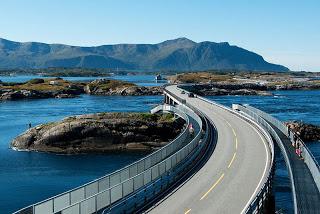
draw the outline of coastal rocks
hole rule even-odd
[[[24,90],[26,89],[20,90],[15,90],[9,89],[7,90],[0,90],[0,100],[11,100],[30,99],[35,99],[54,98],[72,98],[77,97],[75,96],[79,94],[77,91],[72,90],[52,91],[46,91],[28,90]]]
[[[202,96],[212,96],[233,95],[250,95],[265,96],[269,96],[273,94],[266,91],[265,92],[266,87],[260,85],[254,84],[242,84],[244,85],[237,84],[215,83],[213,84],[204,84],[194,85],[190,87],[186,86],[184,86],[185,89],[194,93],[198,94]]]
[[[0,100],[10,100],[29,99],[33,99],[48,98],[53,96],[49,93],[41,92],[33,90],[16,90],[9,89],[5,90],[0,90]]]
[[[128,96],[135,96],[154,95],[161,95],[162,93],[162,88],[160,87],[150,87],[138,86],[132,83],[115,80],[103,79],[98,79],[100,80],[95,80],[91,82],[84,87],[84,91],[89,94],[94,95],[115,96],[115,95]]]
[[[60,78],[44,79],[36,78],[23,83],[4,83],[0,84],[0,100],[9,100],[32,99],[55,98],[71,98],[84,93],[83,87],[83,83],[75,83],[64,80]]]
[[[320,141],[320,127],[310,124],[306,124],[301,122],[295,121],[291,121],[293,122],[287,122],[286,125],[298,135],[302,140],[307,142],[314,141]]]
[[[100,113],[70,117],[58,122],[40,125],[30,129],[13,140],[10,146],[17,150],[23,150],[59,153],[83,153],[98,152],[98,153],[116,150],[150,150],[164,145],[179,134],[184,125],[183,119],[176,119],[170,114],[163,114],[163,115],[144,113]]]
[[[58,94],[54,97],[57,98],[64,98],[62,99],[68,98],[72,98],[76,97],[76,95],[70,94]]]

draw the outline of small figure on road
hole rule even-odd
[[[189,128],[189,133],[192,137],[194,134],[194,129],[192,123],[190,123]]]

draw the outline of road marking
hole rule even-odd
[[[260,137],[265,147],[267,161],[266,162],[263,174],[259,182],[259,183],[254,192],[250,198],[250,199],[245,206],[241,212],[242,213],[240,214],[245,213],[246,208],[247,208],[252,201],[254,197],[255,197],[257,193],[260,188],[261,184],[262,183],[267,170],[269,161],[268,148],[266,144],[266,142],[265,140],[260,133],[260,130],[256,128],[250,123],[248,123],[255,131]]]
[[[228,168],[230,168],[235,158],[236,155],[236,151],[233,155],[233,156],[228,166]]]
[[[186,214],[190,213],[191,209],[188,209],[187,212],[186,210],[184,214]]]
[[[234,137],[235,135],[235,141],[236,151],[238,147],[238,142],[237,135],[235,131],[235,130],[230,123],[230,122],[227,121],[227,120],[216,113],[215,112],[211,112],[216,115],[221,119],[224,120],[227,124],[232,130],[233,132]]]
[[[224,172],[220,177],[210,188],[200,199],[201,200],[203,200],[215,187],[223,178],[224,176]]]
[[[237,137],[237,135],[233,127],[232,130],[235,137]]]
[[[238,144],[238,140],[237,137],[235,142],[236,146],[236,150],[237,150]]]

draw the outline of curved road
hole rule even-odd
[[[206,114],[214,123],[217,129],[218,133],[217,145],[213,153],[205,165],[186,182],[179,187],[166,198],[147,211],[153,213],[214,213],[242,213],[249,203],[255,196],[258,192],[266,179],[268,169],[271,168],[270,151],[266,140],[258,130],[246,121],[224,109],[201,100],[198,98],[190,98],[185,94],[181,94],[181,91],[175,86],[168,86],[166,89],[184,99],[190,104]]]

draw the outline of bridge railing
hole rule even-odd
[[[271,159],[270,162],[272,167],[268,171],[266,180],[262,186],[260,190],[247,208],[245,212],[248,213],[259,213],[262,208],[263,210],[264,203],[268,197],[272,190],[272,183],[274,167],[274,150],[272,140],[269,134],[264,130],[259,127],[259,122],[269,125],[260,117],[256,115],[255,116],[256,121],[257,123],[258,122],[257,126],[262,132],[265,136],[270,142],[268,144],[270,148],[271,155]],[[238,116],[243,117],[236,112],[229,108],[218,103],[203,97],[197,95],[197,99],[198,98],[210,104],[215,105],[230,112],[234,114],[238,114]],[[164,91],[168,94],[175,97],[175,99],[182,103],[186,103],[186,101],[178,97],[177,97],[169,91],[165,89]],[[185,90],[186,89],[177,88],[181,90]],[[251,121],[249,122],[254,123],[255,123],[255,122]],[[247,117],[244,118],[247,119]]]
[[[194,160],[195,156],[204,143],[199,143],[202,136],[202,119],[192,111],[187,109],[183,109],[199,124],[200,129],[196,134],[192,141],[163,160],[150,168],[143,171],[130,178],[125,180],[118,184],[101,192],[100,192],[61,210],[61,214],[73,213],[78,214],[86,213],[87,214],[104,211],[104,213],[110,212],[115,213],[119,213],[124,212],[128,213],[132,212],[153,198],[171,183],[174,181],[173,176],[178,177],[176,176],[184,170],[181,165],[185,166],[187,162]]]
[[[151,181],[149,184],[145,185],[137,191],[122,200],[120,200],[112,206],[111,206],[104,210],[103,214],[110,213],[138,213],[150,202],[156,201],[158,197],[165,193],[166,190],[172,186],[170,185],[177,183],[181,179],[189,172],[193,170],[192,169],[199,160],[205,156],[200,153],[204,153],[208,144],[211,132],[209,130],[209,125],[206,120],[204,120],[205,124],[205,136],[198,135],[187,145],[176,153],[171,156],[166,162],[170,161],[168,166],[169,166],[163,174],[156,179]],[[170,164],[176,164],[174,166]]]
[[[301,146],[303,159],[310,171],[319,191],[320,191],[320,169],[319,165],[317,161],[303,141],[298,137],[297,138],[297,142],[299,142]],[[279,120],[268,114],[262,111],[251,106],[247,105],[246,108],[258,114],[278,128],[285,135],[290,138],[291,142],[294,142],[294,137],[293,139],[294,133],[290,130],[289,130],[287,126]]]
[[[15,212],[17,214],[35,214],[52,213],[56,213],[71,205],[89,198],[97,193],[102,192],[114,186],[118,186],[118,184],[128,179],[136,176],[145,170],[150,169],[158,163],[159,163],[180,149],[185,142],[187,138],[189,133],[187,127],[171,142],[165,146],[149,155],[121,169],[104,176],[93,181],[71,190],[47,199],[27,207]],[[185,110],[180,110],[172,106],[165,105],[161,107],[166,111],[171,111],[183,118],[187,123],[188,126],[190,122],[189,117],[185,112],[188,112]]]
[[[287,166],[290,178],[292,190],[294,194],[293,195],[294,206],[296,207],[295,188],[295,186],[292,178],[293,178],[292,170],[288,155],[287,154],[284,145],[283,145],[281,140],[271,125],[264,119],[253,111],[252,111],[245,106],[238,104],[233,104],[233,109],[238,110],[248,115],[253,119],[259,124],[263,126],[271,135],[276,142],[282,152],[283,152],[285,161]],[[273,176],[272,172],[271,175],[268,179],[266,183],[264,184],[263,189],[259,192],[257,196],[254,200],[250,205],[246,212],[249,213],[257,213],[263,204],[262,202],[266,199],[267,193],[270,193]]]

